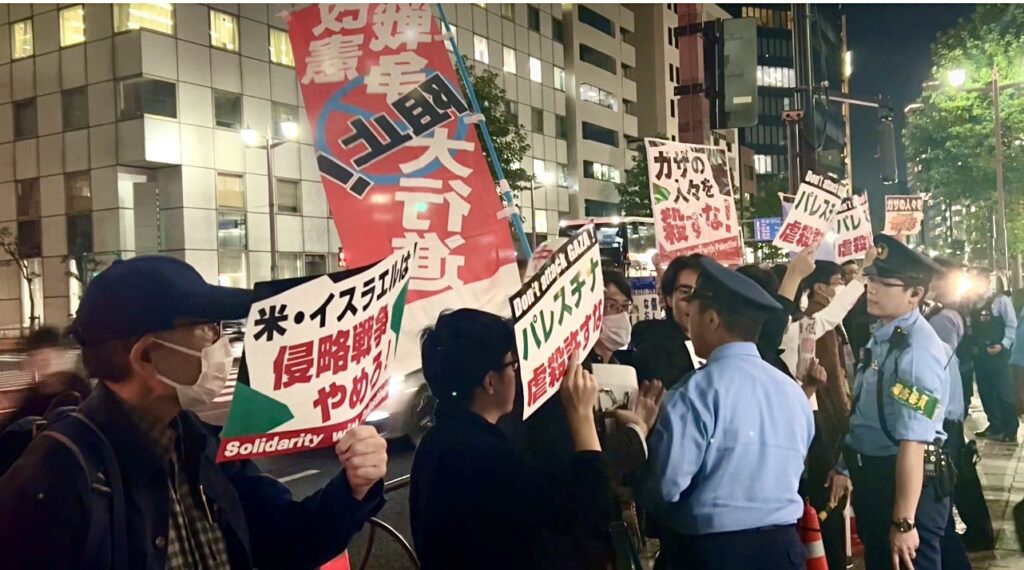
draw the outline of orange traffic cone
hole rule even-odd
[[[805,511],[798,526],[801,541],[807,549],[806,570],[829,570],[823,544],[818,515],[814,508],[809,503],[805,503]]]
[[[350,570],[349,558],[348,557],[347,552],[343,552],[340,556],[321,566],[319,570]]]

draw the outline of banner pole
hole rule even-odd
[[[452,33],[450,24],[446,18],[442,4],[436,3],[441,21],[453,51],[458,71],[466,88],[467,95],[474,113],[482,116],[481,110],[474,91],[471,80],[461,54]],[[498,185],[501,190],[507,208],[515,208],[511,189],[506,179],[487,126],[486,120],[481,120],[479,124],[485,145],[491,162],[498,179]],[[524,229],[521,216],[517,210],[513,210],[510,216],[523,251],[527,258],[532,257],[532,250],[529,245]]]

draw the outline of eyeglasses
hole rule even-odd
[[[672,295],[675,299],[682,301],[690,301],[694,290],[693,286],[686,285],[677,287],[673,292]]]
[[[604,310],[605,314],[612,315],[620,314],[628,312],[632,309],[633,304],[631,302],[621,303],[617,301],[609,299],[605,299],[604,304]]]
[[[517,361],[507,362],[501,367],[500,371],[505,371],[503,370],[507,368],[512,367],[513,371],[519,371],[520,367],[520,360],[515,360]]]

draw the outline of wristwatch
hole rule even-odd
[[[915,523],[907,518],[903,518],[892,522],[892,526],[896,529],[898,533],[903,534],[908,533],[915,529]]]

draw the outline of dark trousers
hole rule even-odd
[[[971,570],[971,565],[964,544],[955,529],[955,520],[952,514],[952,505],[951,503],[946,529],[941,541],[942,563],[943,570]],[[947,435],[944,448],[956,468],[960,473],[964,446],[963,423],[959,421],[945,420],[943,428]],[[954,502],[956,493],[954,490]]]
[[[986,353],[979,354],[974,361],[975,378],[984,409],[990,421],[989,436],[1011,436],[1016,437],[1019,425],[1016,409],[1015,388],[1009,367],[1010,351],[1005,349],[997,355],[991,357]]]
[[[848,449],[846,455],[846,462],[850,469],[853,486],[852,503],[857,519],[857,531],[865,548],[865,570],[891,570],[891,557],[889,535],[893,520],[892,513],[895,494],[895,457],[873,457],[860,455]],[[940,570],[942,566],[940,542],[945,532],[950,511],[949,498],[939,499],[936,495],[933,485],[926,483],[921,493],[915,518],[920,544],[914,560],[915,570]]]
[[[829,570],[846,570],[847,559],[846,552],[846,527],[843,512],[845,500],[841,505],[837,506],[824,521],[820,523],[823,545]]]
[[[695,536],[674,535],[662,538],[662,551],[656,567],[674,570],[803,570],[806,562],[806,550],[799,538],[795,525],[789,525]]]
[[[973,547],[980,549],[991,549],[994,542],[994,534],[991,517],[984,496],[976,467],[976,446],[972,443],[967,445],[965,441],[963,423],[948,421],[944,423],[944,430],[947,434],[945,448],[957,467],[958,476],[954,491],[954,502],[961,519],[968,528],[962,540]]]
[[[971,570],[972,567],[964,545],[955,529],[955,521],[952,515],[952,507],[951,505],[945,532],[941,540],[941,566],[942,570]]]

